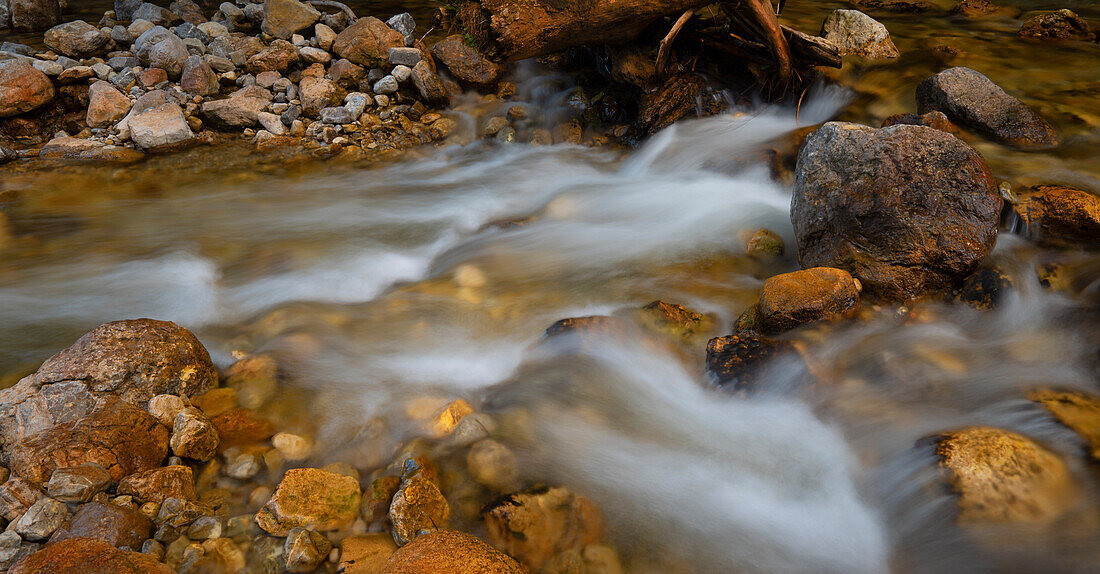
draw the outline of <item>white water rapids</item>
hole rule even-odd
[[[926,489],[933,478],[911,446],[922,435],[965,423],[989,422],[1027,430],[1069,450],[1071,438],[1004,393],[1035,382],[1074,384],[1082,342],[1070,333],[1048,337],[1066,301],[1022,280],[1017,298],[988,317],[966,309],[933,323],[904,328],[887,318],[826,341],[812,352],[852,374],[885,385],[870,391],[839,388],[827,393],[848,405],[867,404],[864,419],[815,396],[782,393],[749,399],[729,397],[707,388],[701,374],[671,356],[607,341],[577,356],[534,344],[554,320],[639,306],[659,298],[716,315],[724,333],[760,284],[757,276],[735,268],[695,277],[679,265],[741,251],[740,233],[769,227],[794,246],[789,216],[790,190],[770,177],[752,154],[789,131],[829,119],[844,102],[839,93],[818,93],[799,110],[770,108],[679,123],[631,154],[577,147],[473,144],[440,149],[426,158],[376,168],[288,179],[260,176],[254,183],[211,185],[147,200],[111,200],[83,222],[91,244],[101,241],[109,247],[53,254],[0,282],[0,341],[5,365],[42,359],[101,322],[138,316],[172,320],[197,332],[223,366],[236,347],[280,348],[282,336],[308,334],[311,344],[295,365],[295,383],[317,398],[313,406],[335,455],[356,451],[355,426],[424,390],[472,397],[505,380],[528,385],[519,402],[530,405],[538,444],[523,449],[526,475],[565,485],[592,498],[608,517],[611,540],[624,550],[630,572],[844,573],[986,571],[984,561],[954,541],[959,536],[943,513],[945,495]],[[970,370],[939,363],[921,380],[933,386],[953,377],[970,386],[958,394],[934,397],[865,366],[885,355],[919,361],[935,352],[965,352]],[[1002,354],[998,349],[1041,339],[1057,354]],[[484,226],[496,219],[532,216],[533,221],[511,229]],[[542,382],[571,381],[550,393]]]

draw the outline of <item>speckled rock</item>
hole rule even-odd
[[[858,10],[836,10],[825,19],[822,29],[822,36],[836,46],[842,56],[855,55],[873,59],[884,59],[897,58],[900,54],[890,38],[889,33],[884,25]]]
[[[859,310],[859,285],[847,271],[824,267],[817,267],[770,277],[761,288],[760,303],[761,332],[765,334],[777,334],[811,322],[843,318]]]
[[[603,535],[604,523],[599,511],[590,501],[563,488],[557,487],[528,490],[508,496],[483,510],[489,540],[495,547],[514,557],[532,571],[538,571],[554,556],[564,551],[573,550],[579,551],[588,545],[598,543]]]
[[[524,574],[524,571],[516,561],[507,555],[494,549],[483,541],[471,535],[451,530],[441,530],[420,536],[413,542],[400,549],[393,555],[382,569],[380,574],[437,574],[445,572],[449,574]]]
[[[256,523],[266,532],[274,536],[286,536],[292,528],[302,527],[320,531],[333,530],[349,526],[358,515],[361,494],[358,482],[350,477],[314,468],[300,468],[287,471],[272,497],[256,515]]]
[[[10,570],[10,574],[36,574],[78,572],[82,574],[174,574],[173,570],[153,557],[136,552],[122,551],[105,542],[88,538],[72,538],[45,546],[42,550],[23,559]]]

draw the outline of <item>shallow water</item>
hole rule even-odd
[[[222,367],[243,353],[276,353],[290,386],[268,411],[284,428],[319,438],[323,453],[309,463],[349,462],[367,474],[390,463],[395,449],[420,431],[404,414],[415,397],[467,398],[502,420],[501,439],[520,453],[525,479],[565,485],[592,498],[608,517],[609,533],[631,572],[1082,572],[1100,562],[1095,469],[1084,464],[1078,439],[1024,397],[1023,390],[1039,384],[1094,389],[1100,261],[1095,254],[1049,252],[1003,232],[993,258],[1011,275],[1016,289],[996,311],[944,304],[867,309],[862,321],[832,332],[811,328],[797,334],[823,382],[806,389],[797,372],[776,371],[760,397],[730,397],[710,389],[702,372],[704,340],[673,347],[612,338],[540,342],[545,328],[560,318],[623,311],[661,298],[712,315],[720,335],[755,298],[763,278],[798,267],[792,254],[768,264],[743,257],[743,233],[769,227],[793,246],[789,184],[774,181],[757,157],[801,127],[838,117],[873,123],[911,109],[914,84],[940,67],[918,52],[895,64],[852,66],[838,76],[855,90],[817,89],[796,109],[764,106],[677,124],[633,151],[477,143],[418,150],[399,162],[368,167],[301,160],[289,165],[256,155],[245,141],[233,151],[199,149],[126,168],[71,166],[31,162],[0,168],[0,201],[15,237],[0,249],[0,374],[10,383],[102,321],[139,317],[173,320],[196,332]],[[906,54],[934,31],[955,30],[966,54],[951,65],[972,65],[1055,120],[1068,142],[1056,151],[1024,154],[972,139],[1000,178],[1021,184],[1055,181],[1099,189],[1097,77],[1082,66],[1098,53],[1096,44],[1069,48],[1017,46],[1006,22],[967,23],[945,18],[878,13]],[[1076,510],[1050,529],[1004,528],[983,535],[958,530],[929,453],[913,446],[923,436],[970,424],[990,424],[1026,433],[1066,456],[1083,490]],[[561,106],[564,91],[547,89],[546,72],[525,66],[517,80],[548,115]],[[816,3],[790,2],[787,18],[812,31],[828,11]],[[1034,268],[1051,260],[1067,266],[1067,289],[1040,287]],[[1049,53],[1040,66],[1024,68],[1018,53]],[[530,222],[505,229],[490,222],[530,218]],[[482,109],[471,97],[459,114]]]

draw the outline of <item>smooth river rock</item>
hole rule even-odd
[[[255,521],[264,531],[274,536],[286,537],[292,528],[303,527],[321,531],[335,530],[351,525],[358,515],[361,496],[359,484],[354,478],[315,468],[288,469],[271,498],[256,515]]]
[[[0,62],[0,118],[7,118],[37,109],[53,101],[56,93],[53,83],[45,74],[28,63],[16,60]]]
[[[100,574],[174,574],[175,571],[152,556],[135,552],[120,550],[106,542],[89,538],[70,538],[45,546],[42,550],[23,559],[10,570],[8,574],[37,574],[60,573]]]
[[[978,153],[961,140],[945,132],[923,126],[899,125],[878,129],[852,123],[830,122],[808,136],[799,154],[791,216],[799,249],[799,261],[803,267],[834,267],[851,272],[869,293],[888,300],[907,300],[928,292],[952,287],[974,271],[995,244],[1002,202],[989,168]]]
[[[835,10],[823,23],[822,36],[835,45],[842,56],[852,55],[861,56],[871,59],[886,59],[897,58],[900,54],[890,37],[889,33],[884,25],[859,10]]]
[[[495,549],[476,537],[465,533],[449,530],[442,530],[425,534],[396,551],[381,570],[380,574],[437,574],[445,572],[449,574],[524,574],[524,570],[513,558]]]
[[[954,123],[1008,145],[1023,148],[1047,148],[1059,145],[1060,138],[1053,128],[1027,105],[1007,93],[984,75],[970,68],[954,67],[943,71],[921,82],[916,89],[916,97],[919,113],[923,114],[935,110],[941,111]]]
[[[768,279],[761,288],[760,303],[760,330],[765,334],[776,334],[816,321],[837,319],[849,316],[858,311],[860,306],[859,293],[861,288],[851,275],[845,270],[823,267],[809,269],[778,275]]]

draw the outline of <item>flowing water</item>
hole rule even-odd
[[[519,453],[526,481],[562,484],[593,499],[608,518],[608,531],[629,572],[1084,572],[1100,563],[1095,469],[1084,464],[1078,439],[1023,396],[1034,385],[1095,389],[1100,261],[1094,253],[1045,251],[1003,232],[992,258],[1013,278],[1012,294],[993,312],[942,303],[868,309],[860,321],[837,330],[809,329],[796,334],[823,382],[806,388],[797,372],[776,370],[761,396],[734,397],[711,390],[702,371],[704,339],[677,346],[638,343],[644,336],[543,340],[544,329],[560,318],[624,312],[658,299],[683,304],[713,317],[719,336],[755,298],[763,278],[797,268],[789,211],[791,184],[771,177],[760,150],[786,146],[797,129],[839,116],[871,123],[912,109],[912,88],[937,67],[918,46],[931,31],[950,29],[967,54],[953,64],[973,65],[1055,119],[1068,142],[1057,151],[1023,154],[972,139],[1000,177],[1019,184],[1055,181],[1100,189],[1098,106],[1097,47],[1016,47],[1005,23],[887,14],[882,17],[906,56],[899,64],[853,65],[841,80],[856,89],[816,88],[795,108],[759,106],[674,125],[633,151],[477,143],[418,150],[397,162],[367,167],[302,160],[287,165],[255,154],[250,146],[195,150],[123,168],[21,163],[0,170],[0,201],[12,233],[0,250],[0,373],[9,384],[101,322],[142,316],[171,320],[196,331],[221,367],[246,354],[264,351],[278,356],[287,387],[267,411],[284,428],[316,437],[323,448],[312,463],[349,462],[367,474],[392,462],[394,451],[420,431],[410,417],[417,400],[466,398],[502,420],[500,438]],[[1004,527],[976,533],[957,528],[930,451],[913,447],[924,436],[970,424],[989,424],[1025,433],[1064,454],[1083,489],[1076,508],[1052,527]],[[563,80],[527,64],[516,72],[521,94],[550,118],[564,107]],[[743,237],[761,227],[781,234],[789,251],[780,261],[762,262],[743,256]],[[811,32],[829,10],[814,3],[789,2],[789,18]],[[471,96],[455,113],[468,133],[491,107]],[[1063,271],[1060,290],[1041,286],[1034,270],[1055,262]],[[1019,66],[1015,53],[1035,49],[1053,55],[1034,69]]]

